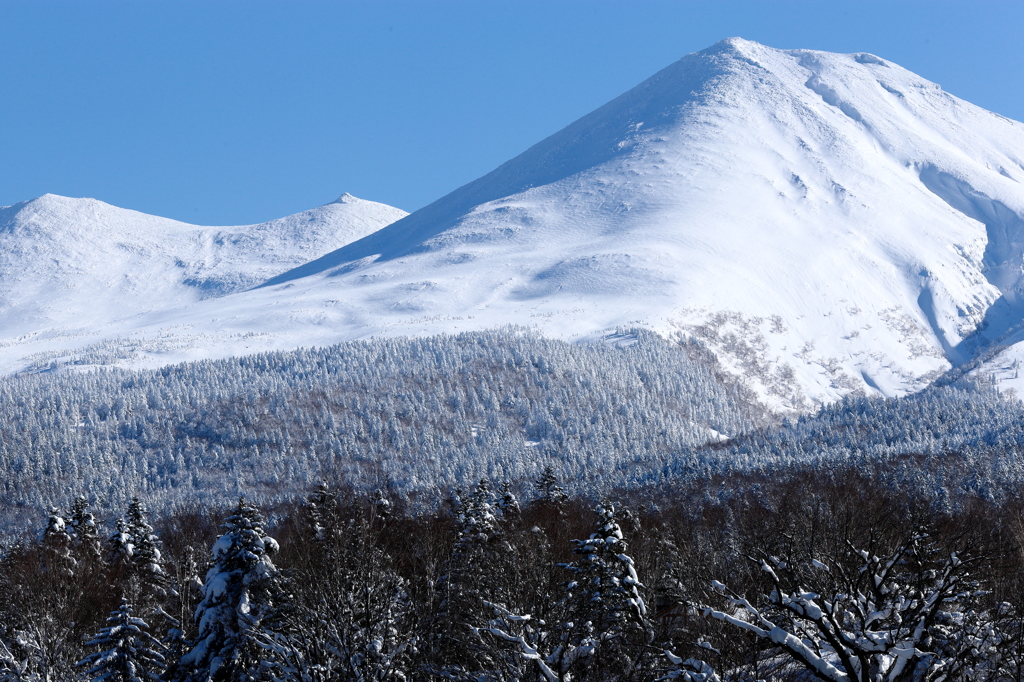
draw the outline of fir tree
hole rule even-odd
[[[569,643],[577,650],[589,650],[590,654],[582,659],[583,667],[598,678],[610,675],[614,677],[629,676],[637,666],[651,634],[646,618],[646,606],[639,590],[643,587],[637,576],[632,559],[626,553],[627,547],[612,504],[600,504],[596,510],[598,529],[587,540],[574,540],[576,560],[565,566],[574,576],[567,584],[566,620],[563,626]]]
[[[535,482],[535,487],[539,495],[537,502],[544,504],[548,504],[554,506],[560,506],[568,500],[568,496],[563,488],[558,485],[558,480],[551,465],[546,465],[541,474]]]
[[[489,600],[502,601],[499,591],[500,575],[501,530],[497,522],[495,499],[488,480],[482,479],[474,491],[468,495],[457,489],[453,492],[452,504],[456,519],[456,536],[452,555],[436,585],[439,601],[432,628],[432,666],[435,672],[450,678],[475,677],[479,671],[488,669],[491,661],[474,629],[490,620]]]
[[[521,512],[521,508],[518,499],[512,491],[511,484],[506,481],[501,487],[499,496],[496,503],[503,516],[508,519],[514,518],[519,516]]]
[[[129,564],[129,576],[130,586],[135,602],[148,608],[156,606],[170,594],[170,581],[163,564],[159,538],[153,531],[146,518],[146,512],[138,497],[132,497],[125,520],[125,532],[130,540],[131,548]]]
[[[392,511],[392,504],[385,494],[384,491],[378,488],[375,492],[373,502],[375,513],[380,519],[385,520],[391,517]]]
[[[132,616],[132,608],[126,600],[107,620],[107,626],[101,629],[98,635],[85,645],[100,647],[101,651],[90,655],[80,662],[79,666],[91,666],[87,673],[94,682],[158,682],[165,663],[163,646],[148,631],[148,626],[145,620]]]
[[[134,551],[134,547],[127,523],[123,517],[115,521],[115,530],[107,539],[104,559],[109,568],[116,574],[126,571],[131,562]]]
[[[512,680],[535,679],[547,682],[567,682],[578,679],[621,680],[632,678],[642,670],[654,634],[646,621],[646,608],[639,592],[641,588],[612,506],[602,504],[597,510],[599,529],[586,540],[576,540],[574,551],[578,558],[575,562],[561,565],[575,575],[566,586],[566,595],[560,604],[561,622],[531,613],[516,612],[497,601],[484,601],[491,615],[487,624],[471,627],[487,643],[495,664],[490,674],[493,679]]]
[[[72,550],[73,541],[63,514],[55,507],[51,507],[47,521],[47,525],[41,536],[45,571],[55,578],[63,579],[74,575],[76,563]]]
[[[222,526],[225,530],[213,546],[212,566],[208,572],[202,591],[203,599],[197,608],[195,616],[198,633],[190,651],[182,656],[173,678],[193,682],[249,680],[258,676],[261,656],[260,639],[266,630],[273,628],[284,607],[285,597],[281,576],[269,556],[278,550],[276,541],[265,534],[263,516],[242,498],[234,511]]]
[[[329,539],[329,530],[336,519],[337,513],[337,499],[330,491],[326,481],[321,481],[314,492],[310,494],[306,504],[306,513],[312,539],[317,543],[322,544]]]
[[[102,543],[99,536],[98,526],[95,517],[89,510],[89,504],[87,499],[84,495],[76,498],[72,505],[69,521],[69,530],[72,537],[73,551],[79,561],[85,561],[92,562],[98,560],[102,554]]]

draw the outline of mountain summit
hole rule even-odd
[[[481,178],[402,219],[320,258],[268,279],[260,289],[194,304],[119,333],[157,335],[173,324],[225,334],[266,333],[275,347],[380,334],[416,334],[522,324],[561,338],[588,337],[630,324],[700,336],[771,405],[800,410],[857,390],[895,395],[919,389],[952,366],[969,361],[1020,323],[1024,245],[1024,125],[975,107],[905,69],[873,55],[778,50],[734,37],[686,57]]]
[[[369,237],[267,282],[272,285],[319,273],[330,286],[377,302],[377,319],[398,322],[393,312],[473,316],[472,327],[514,320],[563,336],[592,334],[619,325],[644,323],[664,332],[676,330],[704,337],[736,372],[755,379],[768,400],[797,407],[806,399],[830,399],[857,389],[895,394],[914,390],[975,352],[979,325],[994,333],[1016,319],[1024,244],[1024,126],[964,102],[915,74],[873,55],[774,49],[733,37],[685,58],[473,183]]]
[[[82,334],[89,339],[116,322],[144,313],[182,307],[202,300],[247,290],[273,275],[364,236],[407,214],[399,209],[345,195],[328,205],[262,224],[233,227],[202,227],[119,208],[94,199],[69,198],[50,194],[0,210],[0,330],[5,340],[24,336],[32,340]]]

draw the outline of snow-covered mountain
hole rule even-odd
[[[700,336],[772,406],[801,409],[857,390],[897,395],[918,389],[953,365],[971,359],[1022,320],[1024,237],[1024,126],[964,102],[913,73],[873,55],[775,49],[731,38],[681,60],[476,181],[387,227],[273,278],[262,288],[157,311],[106,328],[104,336],[131,339],[133,363],[152,364],[203,354],[224,354],[385,334],[423,334],[519,324],[562,338],[594,337],[618,326],[637,325]],[[3,348],[10,370],[30,348]]]
[[[61,339],[71,347],[85,339],[95,340],[109,326],[142,313],[186,306],[201,300],[244,291],[281,272],[365,236],[406,215],[403,210],[345,195],[330,204],[266,223],[234,227],[200,227],[120,208],[92,199],[79,199],[48,195],[0,210],[0,332],[7,346]]]

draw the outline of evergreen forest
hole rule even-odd
[[[599,342],[571,344],[510,330],[416,339],[384,339],[143,370],[48,371],[0,379],[0,454],[3,534],[0,549],[0,680],[282,680],[470,680],[755,682],[759,680],[1024,680],[1024,495],[1022,404],[992,387],[948,379],[906,398],[852,396],[807,415],[778,418],[724,371],[700,342],[626,329]]]

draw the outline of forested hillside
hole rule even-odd
[[[216,361],[199,361],[152,371],[63,372],[0,379],[0,469],[7,473],[0,482],[7,528],[18,527],[23,512],[63,504],[86,492],[101,510],[122,507],[133,494],[145,496],[152,509],[163,511],[184,503],[219,504],[224,496],[250,495],[263,502],[290,499],[324,477],[363,489],[381,487],[433,506],[454,486],[484,477],[515,482],[532,479],[548,464],[575,490],[596,494],[637,481],[646,471],[690,449],[764,424],[765,415],[740,388],[720,377],[711,355],[694,343],[668,341],[641,330],[620,335],[599,344],[574,344],[537,338],[517,329],[421,339],[385,339]]]
[[[790,469],[811,467],[823,470],[853,466],[894,482],[909,491],[940,499],[979,497],[997,502],[1005,499],[1024,482],[1024,466],[1020,454],[1024,445],[1024,406],[1016,399],[987,386],[967,384],[935,387],[904,398],[850,397],[820,409],[816,414],[783,421],[781,425],[744,434],[725,445],[703,447],[689,453],[679,453],[663,471],[650,473],[649,482],[667,481],[666,485],[683,485],[729,471],[771,477]]]
[[[567,344],[508,329],[497,332],[362,342],[144,370],[58,371],[0,381],[0,449],[6,537],[0,549],[0,681],[117,679],[131,665],[138,680],[476,680],[745,682],[774,680],[1018,680],[1024,667],[1024,593],[1022,556],[1024,407],[989,386],[954,382],[899,399],[850,397],[808,416],[777,420],[719,371],[713,355],[696,342],[628,330],[594,343]]]
[[[989,388],[966,384],[938,387],[901,399],[852,397],[793,420],[772,421],[750,396],[718,371],[713,357],[699,343],[665,339],[643,331],[626,332],[598,343],[570,344],[513,330],[413,339],[384,339],[225,360],[188,363],[152,371],[111,370],[24,375],[0,380],[0,452],[2,513],[9,531],[25,527],[25,512],[66,504],[84,492],[101,512],[123,506],[132,495],[143,495],[160,514],[183,504],[217,505],[225,494],[271,503],[292,499],[323,477],[362,490],[379,488],[430,509],[453,487],[485,477],[520,487],[549,465],[572,492],[596,499],[614,490],[662,485],[684,486],[734,471],[771,477],[795,466],[885,465],[886,475],[928,493],[977,495],[996,500],[1024,479],[1018,453],[1024,444],[1024,410],[1019,402]]]

